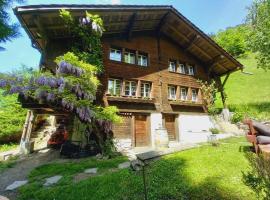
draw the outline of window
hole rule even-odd
[[[136,96],[136,82],[134,81],[125,81],[125,96]]]
[[[169,66],[168,70],[172,72],[176,72],[176,62],[174,61],[169,61]]]
[[[188,100],[187,99],[187,88],[181,88],[180,92],[181,90],[180,95],[180,99],[184,101]]]
[[[197,89],[192,89],[192,101],[195,102],[197,101]]]
[[[176,98],[176,86],[168,86],[168,99],[175,100]]]
[[[135,53],[130,52],[126,51],[124,54],[124,62],[131,64],[135,64]]]
[[[183,74],[187,73],[186,72],[185,69],[185,65],[183,64],[179,64],[179,72]]]
[[[188,74],[190,75],[194,75],[194,67],[189,65],[188,68]]]
[[[148,59],[146,55],[139,54],[138,57],[138,65],[143,66],[148,66]]]
[[[148,97],[149,99],[151,90],[151,85],[152,84],[148,83],[143,82],[142,84],[141,82],[141,97]]]
[[[112,95],[120,96],[121,92],[121,80],[117,79],[109,79],[108,84],[108,92],[111,96]]]
[[[115,49],[111,48],[110,51],[110,60],[119,61],[121,61],[121,50],[117,49]]]

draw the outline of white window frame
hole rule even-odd
[[[124,92],[125,96],[131,96],[135,97],[136,95],[137,89],[137,85],[136,81],[125,81],[125,85]],[[135,84],[135,86],[134,86],[133,84]],[[127,91],[128,93],[128,94],[126,93]],[[135,87],[135,89],[133,88]],[[128,87],[128,91],[127,89]]]
[[[176,65],[176,62],[174,61],[169,61],[169,64],[168,71],[172,72],[176,72],[176,67],[177,69]],[[172,64],[173,64],[173,65],[172,66]]]
[[[179,73],[184,74],[186,74],[186,69],[184,64],[179,64]]]
[[[191,94],[192,98],[192,102],[197,102],[198,100],[198,93],[197,89],[192,89],[191,92],[192,96]]]
[[[148,65],[148,56],[142,54],[138,54],[138,60],[137,61],[138,65],[147,67]]]
[[[125,51],[124,54],[124,61],[125,63],[134,64],[136,63],[136,57],[135,53],[129,51]],[[132,55],[134,57],[134,61],[132,63],[132,58],[131,60]],[[126,59],[127,57],[127,61]]]
[[[120,96],[121,94],[122,85],[122,81],[120,79],[116,79],[110,78],[108,80],[108,89],[107,93],[114,96]],[[117,94],[117,86],[116,88],[117,84],[117,81],[119,81],[119,94]],[[110,85],[110,81],[113,83],[112,88],[112,89],[113,90],[111,94]]]
[[[122,53],[120,49],[112,48],[110,48],[110,56],[109,54],[110,60],[118,61],[121,62],[122,57]],[[118,57],[119,56],[121,57]]]
[[[184,101],[186,101],[188,97],[188,89],[184,87],[181,87],[180,90],[180,99]]]
[[[176,100],[176,86],[169,85],[168,88],[168,99],[172,100]],[[171,92],[174,91],[174,94]]]
[[[146,98],[150,98],[151,96],[151,83],[147,82],[141,82],[141,89],[140,87],[141,91],[141,97]],[[149,87],[149,91],[147,91],[147,89],[146,85],[150,86]]]
[[[190,75],[194,75],[194,66],[188,65],[188,74]]]

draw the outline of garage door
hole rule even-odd
[[[167,128],[168,136],[170,141],[175,141],[176,139],[175,121],[175,115],[167,114],[165,114],[164,116],[165,126],[166,130]]]
[[[149,145],[149,137],[147,129],[147,116],[145,115],[135,115],[135,131],[134,129],[135,137],[135,145],[136,147],[147,146]]]

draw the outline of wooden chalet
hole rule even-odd
[[[63,54],[69,49],[71,36],[69,30],[64,26],[59,14],[59,10],[64,8],[70,11],[72,15],[78,18],[84,15],[86,10],[91,13],[100,15],[104,22],[105,30],[102,40],[104,57],[104,72],[101,78],[102,85],[98,92],[98,100],[104,105],[114,105],[118,107],[123,120],[122,124],[115,124],[113,130],[115,138],[124,142],[128,147],[154,146],[155,129],[163,125],[167,130],[170,141],[180,142],[183,134],[190,134],[188,129],[182,130],[188,119],[180,116],[188,116],[190,120],[206,115],[201,95],[200,85],[197,81],[198,79],[205,80],[215,79],[219,86],[224,105],[225,101],[223,90],[224,85],[230,74],[242,68],[242,65],[172,6],[140,5],[33,5],[17,7],[14,11],[23,27],[31,39],[33,47],[38,49],[41,53],[41,66],[54,71],[56,66],[54,62],[55,57]],[[227,76],[222,83],[221,76]],[[197,126],[195,120],[193,126]],[[32,109],[42,109],[37,107]]]

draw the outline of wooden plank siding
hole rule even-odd
[[[207,75],[205,71],[205,67],[191,58],[181,49],[176,45],[172,43],[165,38],[161,37],[160,42],[160,52],[158,52],[158,37],[151,35],[147,36],[135,36],[129,41],[119,38],[106,38],[102,40],[103,44],[103,48],[104,58],[103,58],[105,70],[104,74],[101,78],[102,85],[100,88],[105,104],[114,104],[113,100],[109,98],[109,102],[106,94],[108,78],[118,78],[122,80],[147,81],[152,82],[152,87],[151,96],[154,100],[155,107],[154,107],[153,111],[173,112],[174,106],[171,105],[167,95],[168,85],[182,86],[190,88],[197,88],[201,87],[197,81],[198,79],[207,80]],[[138,65],[115,61],[110,60],[109,57],[110,47],[116,47],[144,52],[148,54],[149,60],[149,66],[145,67],[139,66]],[[189,64],[195,66],[196,70],[195,76],[187,75],[168,71],[168,63],[170,59],[178,60],[180,62],[184,64]],[[201,103],[201,99],[198,99],[198,103]],[[137,107],[139,108],[140,104],[138,103]],[[159,60],[159,54],[161,55]]]

